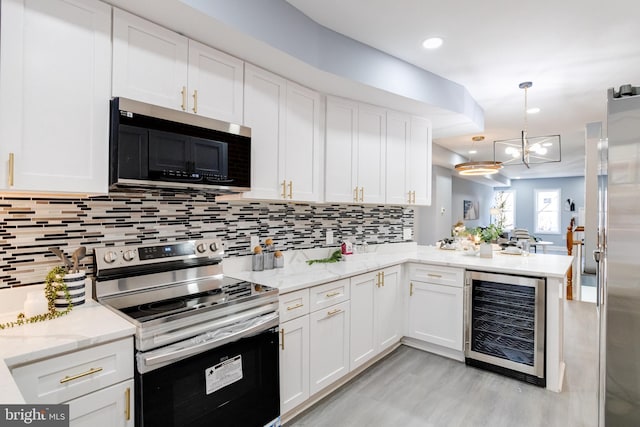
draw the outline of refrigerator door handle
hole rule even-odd
[[[603,287],[601,283],[601,263],[603,252],[600,248],[593,250],[593,258],[596,263],[596,306],[599,307],[603,304],[602,292]]]

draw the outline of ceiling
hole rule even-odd
[[[586,123],[606,121],[606,89],[624,84],[640,85],[640,28],[635,17],[640,16],[640,2],[625,0],[540,0],[533,2],[514,2],[505,0],[471,1],[398,0],[391,2],[386,0],[287,0],[290,4],[321,25],[460,84],[464,86],[485,111],[485,142],[473,143],[469,133],[433,140],[438,144],[472,160],[493,160],[493,140],[517,138],[524,126],[524,91],[517,86],[524,81],[533,81],[533,86],[528,91],[528,106],[540,108],[540,113],[528,115],[528,132],[530,136],[560,134],[562,139],[562,162],[531,166],[507,166],[500,173],[511,179],[571,176],[584,175],[584,130]],[[438,36],[444,39],[444,45],[438,50],[425,50],[421,45],[424,38]],[[477,154],[467,153],[472,148],[478,150]]]

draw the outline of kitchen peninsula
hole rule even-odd
[[[564,375],[563,336],[563,298],[566,273],[572,261],[572,256],[544,254],[516,256],[495,252],[492,258],[471,257],[462,251],[450,251],[408,243],[375,246],[368,253],[345,256],[345,262],[307,265],[306,260],[322,258],[336,248],[288,251],[284,268],[257,272],[250,271],[245,259],[225,263],[225,274],[280,289],[281,333],[291,352],[294,345],[310,345],[310,364],[301,353],[300,370],[292,358],[285,355],[286,365],[281,364],[281,393],[283,421],[291,418],[387,354],[402,343],[464,362],[464,274],[468,271],[495,273],[517,277],[534,277],[544,279],[546,335],[544,341],[546,380],[546,389],[561,392]],[[306,365],[310,375],[308,390],[286,390],[290,387],[297,388],[304,378],[287,379],[288,372],[304,370]],[[337,348],[342,354],[324,355],[322,360],[313,361],[327,348]],[[420,326],[426,315],[426,321],[438,320],[432,329]],[[326,331],[328,341],[321,346],[314,344]],[[336,366],[327,366],[325,360],[339,360]],[[288,339],[288,334],[299,328],[301,333]],[[330,319],[333,324],[325,328],[320,324]]]

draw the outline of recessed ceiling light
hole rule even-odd
[[[476,154],[477,152],[477,150],[469,150],[468,153],[471,154]]]
[[[443,43],[443,39],[439,37],[433,37],[426,39],[422,44],[424,48],[429,49],[436,49],[440,47]]]
[[[530,114],[536,114],[540,112],[540,108],[536,107],[531,108],[527,109],[527,113]]]

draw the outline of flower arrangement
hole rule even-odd
[[[483,228],[480,226],[475,228],[472,233],[473,235],[477,236],[480,241],[486,243],[490,243],[498,239],[502,233],[502,229],[495,224],[491,224]]]
[[[467,235],[468,233],[465,226],[464,221],[460,220],[455,224],[453,226],[453,236],[455,237],[459,237]]]

